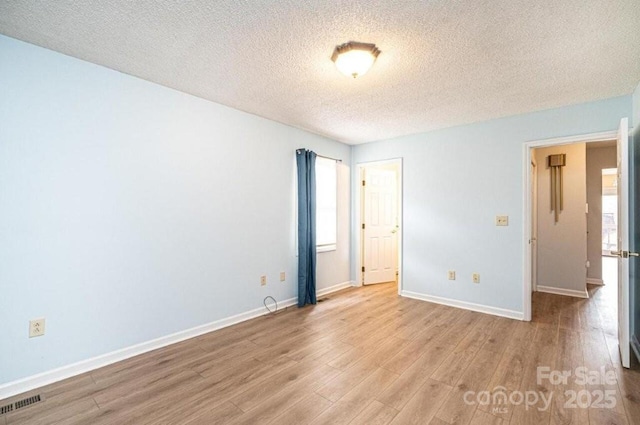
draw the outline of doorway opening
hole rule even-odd
[[[602,256],[612,256],[612,251],[617,251],[617,221],[618,223],[617,210],[618,201],[617,192],[617,168],[607,168],[602,170]]]
[[[603,285],[603,255],[609,255],[617,248],[617,148],[615,139],[610,141],[578,142],[547,146],[538,146],[531,149],[530,187],[531,207],[531,290],[583,298],[589,298],[588,285]],[[557,165],[551,165],[551,160],[558,161]]]
[[[603,285],[595,295],[597,298],[599,310],[606,312],[608,317],[616,317],[617,313],[618,285],[618,262],[617,257],[614,253],[618,251],[618,207],[617,184],[617,168],[606,168],[602,170],[601,184],[602,190],[602,235],[601,284]]]
[[[538,235],[533,234],[532,212],[533,208],[531,161],[537,149],[550,148],[562,149],[573,144],[600,143],[610,144],[615,141],[616,147],[618,219],[617,226],[617,243],[618,251],[611,252],[617,256],[617,270],[616,317],[612,321],[616,328],[618,346],[622,365],[628,368],[630,361],[629,278],[629,265],[627,257],[636,253],[626,251],[629,244],[629,235],[628,230],[630,225],[628,212],[629,174],[629,157],[628,118],[623,118],[617,131],[528,142],[523,147],[524,182],[523,229],[524,233],[523,244],[523,312],[524,320],[531,320],[532,315],[533,263],[533,250],[537,249],[537,262],[541,262],[540,232],[541,226],[539,215],[537,225]],[[545,200],[553,207],[560,206],[559,219],[557,210],[553,211],[555,222],[562,221],[563,195],[567,193],[562,188],[563,177],[562,172],[552,167],[564,167],[567,163],[559,151],[554,157],[548,156],[546,165],[552,177],[550,178],[551,186],[560,191],[560,196],[553,195]],[[602,264],[602,225],[596,227],[596,250],[598,259],[595,263]],[[589,204],[584,203],[582,212],[602,220],[602,211],[592,212]],[[541,281],[540,271],[538,267],[537,280],[537,288],[540,293]],[[602,174],[600,169],[596,176],[599,180],[598,190],[601,189]],[[587,282],[586,273],[579,271],[575,275],[584,276],[585,289]],[[542,165],[538,162],[538,176],[544,172]],[[542,198],[538,197],[538,212],[541,208]],[[590,265],[587,259],[582,270],[588,269]],[[557,294],[578,296],[575,294],[553,292]],[[567,252],[562,252],[561,257],[566,257]],[[542,185],[538,178],[538,188]],[[552,184],[560,180],[560,185]],[[535,248],[536,236],[538,246]],[[580,252],[578,257],[584,254]]]
[[[583,298],[588,298],[587,285],[587,271],[589,267],[587,206],[588,202],[588,177],[587,144],[583,142],[554,146],[542,146],[532,149],[531,174],[532,190],[530,194],[532,198],[531,245],[532,291]],[[600,185],[601,173],[598,169],[596,185]],[[600,233],[600,225],[596,222],[597,228],[596,236]],[[601,254],[598,249],[597,253],[598,261]],[[613,158],[615,162],[615,146]],[[599,196],[595,199],[600,202]]]
[[[356,240],[357,246],[357,266],[356,273],[358,285],[368,285],[395,282],[400,294],[402,277],[401,262],[402,240],[402,163],[401,159],[357,164],[357,171],[359,178],[356,200],[356,213],[359,236]]]
[[[576,284],[575,292],[560,291],[555,293],[578,296],[578,292],[586,295],[586,284],[590,265],[586,244],[594,245],[598,256],[593,265],[595,269],[600,269],[602,239],[601,238],[601,213],[595,204],[587,205],[587,187],[586,176],[580,177],[582,184],[576,199],[569,199],[573,208],[574,220],[570,220],[563,209],[566,205],[561,205],[557,223],[551,209],[551,183],[560,181],[560,187],[566,185],[567,172],[571,172],[566,166],[562,166],[564,174],[553,180],[548,161],[549,154],[567,154],[569,148],[584,145],[584,152],[579,149],[564,158],[570,166],[575,165],[576,154],[584,156],[578,161],[584,161],[586,170],[586,148],[604,148],[615,146],[616,132],[608,132],[588,135],[538,141],[525,143],[524,156],[527,171],[524,175],[526,194],[524,198],[524,230],[525,234],[524,261],[524,283],[523,287],[524,319],[531,320],[531,295],[533,291],[550,289],[557,285],[546,285],[542,283],[539,268],[541,261],[547,261],[539,255],[544,252],[548,258],[558,253],[558,246],[544,246],[547,241],[541,240],[541,220],[545,218],[544,229],[547,236],[559,237],[555,233],[562,226],[567,227],[569,235],[574,237],[570,244],[580,239],[579,247],[569,246],[570,251],[576,254],[574,274],[584,281],[583,288]],[[590,175],[591,183],[588,188],[594,189],[599,201],[601,197],[602,168],[612,168],[609,162],[605,162],[608,166],[601,167],[595,175],[596,183],[593,183],[594,176]],[[590,228],[598,230],[588,235],[587,220],[597,218],[595,228],[592,222]],[[568,195],[573,196],[576,189]],[[589,207],[591,214],[586,213]],[[589,198],[593,198],[593,194],[589,194]],[[561,195],[567,195],[564,190]],[[574,221],[579,221],[576,227]],[[599,283],[593,280],[589,283]]]

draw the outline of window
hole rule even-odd
[[[337,235],[337,169],[335,160],[317,157],[315,166],[316,178],[316,244],[318,252],[330,251],[336,249]]]

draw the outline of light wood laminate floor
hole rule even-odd
[[[3,401],[0,405],[33,394],[42,394],[46,401],[0,417],[0,425],[27,424],[386,424],[633,424],[640,424],[640,374],[637,369],[622,370],[617,352],[615,302],[607,288],[590,287],[590,300],[534,293],[534,319],[527,323],[399,297],[394,283],[345,290],[310,308],[290,308],[275,315],[262,317],[124,361]],[[612,371],[614,382],[578,386],[572,378],[566,383],[537,382],[536,367],[545,366],[553,370],[571,370],[579,366]],[[516,403],[506,404],[469,404],[480,391],[491,391],[497,388],[510,395],[531,390],[553,396],[547,410]],[[611,408],[568,408],[570,391],[609,391]]]

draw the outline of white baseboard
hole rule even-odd
[[[548,293],[552,294],[568,296],[582,298],[589,298],[588,291],[587,293],[586,287],[583,291],[578,290],[574,290],[545,286],[537,285],[537,291],[540,292]]]
[[[494,315],[519,320],[524,320],[523,312],[514,311],[485,305],[478,304],[452,299],[429,295],[403,290],[400,295],[410,298],[426,301],[458,308]]]
[[[252,310],[202,325],[128,347],[38,374],[0,385],[0,400],[84,373],[154,350],[236,324],[248,320],[265,315],[270,313],[263,307]],[[356,282],[348,281],[317,290],[317,296],[321,296],[353,286]],[[297,298],[291,298],[278,302],[278,309],[289,307],[297,304]]]
[[[347,288],[356,286],[356,282],[354,281],[347,281],[342,283],[341,283],[325,288],[320,289],[316,291],[316,296],[319,297]]]
[[[602,286],[604,285],[604,283],[602,279],[594,278],[587,278],[586,281],[587,284],[590,284]]]
[[[638,361],[640,362],[640,343],[636,337],[634,333],[631,336],[631,346],[634,353]]]

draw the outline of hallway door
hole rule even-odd
[[[398,263],[397,237],[398,223],[398,206],[397,173],[394,169],[371,167],[365,167],[364,171],[363,188],[364,202],[362,227],[363,235],[363,281],[364,285],[395,281]]]
[[[618,339],[622,365],[626,368],[630,367],[630,317],[629,260],[634,261],[638,254],[634,252],[629,253],[629,237],[630,219],[635,218],[629,214],[629,192],[636,185],[629,180],[629,158],[628,119],[624,117],[620,123],[617,142],[618,168],[617,180],[618,194],[618,251],[610,251],[618,257]]]
[[[630,317],[635,325],[631,329],[631,343],[637,358],[640,362],[640,257],[636,254],[640,253],[640,128],[637,126],[634,130],[629,143],[629,201],[629,248],[630,252],[629,261],[629,279],[631,299],[630,302]]]

